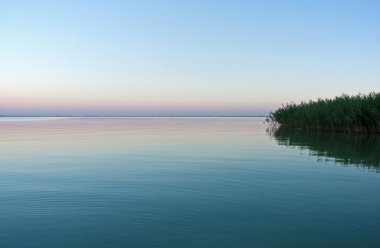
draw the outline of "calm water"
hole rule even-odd
[[[0,122],[0,247],[50,247],[110,248],[117,247],[275,247],[380,247],[380,142],[377,137],[361,136],[321,135],[283,130],[269,130],[261,118],[72,118],[68,119],[9,119]]]

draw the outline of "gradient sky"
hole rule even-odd
[[[146,1],[36,1],[0,0],[0,115],[243,115],[263,115],[285,102],[330,97],[344,93],[352,94],[380,91],[380,1],[289,0],[233,1],[160,1],[156,0]]]

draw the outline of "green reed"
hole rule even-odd
[[[269,119],[273,122],[284,126],[318,130],[353,132],[380,133],[380,93],[371,93],[366,95],[362,94],[351,96],[344,94],[333,99],[318,99],[317,101],[301,102],[300,104],[290,103],[284,105],[275,111],[270,113]]]

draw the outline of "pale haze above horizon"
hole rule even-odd
[[[240,116],[255,115],[265,115],[285,103],[320,98],[330,98],[343,93],[352,94],[380,91],[380,1],[323,1],[294,0],[282,1],[115,1],[37,1],[0,0],[0,116],[82,116],[99,115],[103,116],[216,115]]]

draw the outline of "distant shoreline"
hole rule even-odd
[[[59,116],[52,116],[22,116],[2,115],[4,116],[0,116],[0,118],[258,118],[256,117],[265,118],[269,116],[260,115],[250,116],[224,116],[220,115],[210,116],[171,116],[167,115],[157,116]]]

